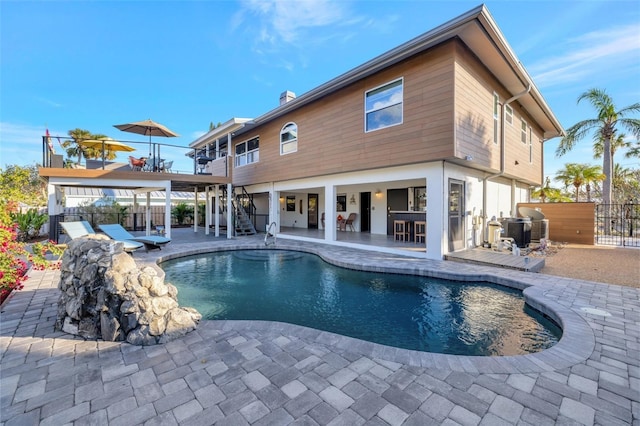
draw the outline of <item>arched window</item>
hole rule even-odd
[[[298,139],[298,129],[297,124],[291,122],[284,125],[280,133],[280,154],[283,155],[295,152],[297,151]]]

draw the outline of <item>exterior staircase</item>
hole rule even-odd
[[[257,234],[255,227],[245,209],[236,197],[233,202],[235,213],[235,232],[236,236],[240,236],[253,235]]]

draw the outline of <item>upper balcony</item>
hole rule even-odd
[[[136,186],[135,181],[151,181],[170,180],[174,189],[191,190],[194,186],[201,188],[206,185],[231,183],[231,163],[225,152],[215,152],[156,142],[127,141],[108,139],[78,141],[74,147],[79,154],[77,158],[66,158],[62,147],[55,148],[51,140],[68,140],[68,137],[42,136],[42,167],[39,175],[46,177],[89,179],[98,178],[131,182],[131,186]]]

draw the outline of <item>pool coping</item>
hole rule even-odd
[[[488,267],[456,263],[456,272],[442,265],[446,262],[371,251],[293,240],[278,240],[277,245],[267,247],[257,239],[230,239],[214,243],[193,244],[187,249],[182,245],[171,245],[158,252],[146,253],[135,259],[140,267],[151,266],[160,276],[165,277],[159,264],[165,261],[186,256],[224,251],[251,249],[272,249],[295,250],[314,254],[331,264],[351,269],[373,272],[405,274],[462,281],[481,281],[522,290],[527,304],[554,320],[561,328],[563,333],[558,343],[550,348],[534,354],[507,356],[471,356],[442,354],[397,348],[293,324],[269,321],[227,320],[204,320],[199,327],[213,327],[224,330],[249,330],[267,333],[285,333],[309,342],[315,342],[348,350],[353,353],[412,366],[431,368],[447,368],[455,371],[473,373],[516,374],[539,373],[567,368],[585,361],[594,352],[596,335],[585,319],[577,313],[546,296],[554,287],[554,282],[562,282],[567,279],[528,272],[509,271]]]

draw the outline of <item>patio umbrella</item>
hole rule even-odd
[[[140,121],[113,126],[120,130],[133,133],[149,136],[149,157],[153,157],[151,151],[152,151],[151,144],[151,136],[172,137],[180,136],[163,125],[155,122],[150,119]]]
[[[97,140],[99,139],[82,140],[77,143],[83,147],[98,149],[102,151],[102,157],[103,167],[104,169],[106,153],[108,151],[113,152],[117,151],[126,152],[131,152],[137,150],[130,146],[110,138],[105,138]]]
[[[110,151],[114,151],[131,152],[137,150],[130,146],[109,138],[101,140],[84,140],[79,142],[79,144],[85,147],[90,148],[95,148],[102,149],[104,145],[104,149]]]

